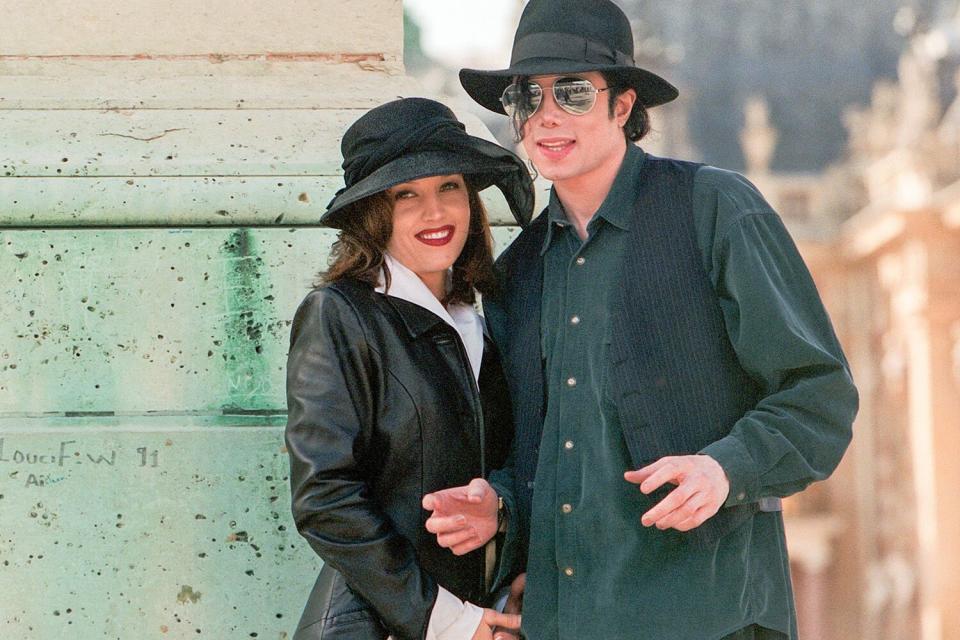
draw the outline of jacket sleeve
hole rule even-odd
[[[825,479],[839,462],[850,441],[852,423],[858,407],[858,397],[848,365],[812,278],[782,222],[752,185],[734,174],[707,176],[706,184],[718,180],[707,199],[716,209],[717,229],[712,257],[712,274],[730,340],[744,369],[760,384],[762,396],[757,405],[735,424],[730,434],[701,451],[715,458],[725,470],[731,484],[726,506],[752,502],[764,497],[784,497],[799,491],[814,481]]]
[[[327,288],[310,293],[298,309],[293,323],[287,370],[288,418],[286,440],[291,466],[292,512],[298,530],[325,562],[341,573],[351,589],[370,604],[394,638],[408,640],[424,638],[437,593],[437,583],[419,567],[413,546],[393,528],[388,518],[373,499],[368,479],[377,471],[366,466],[364,451],[368,449],[371,426],[377,418],[375,380],[378,373],[378,354],[367,342],[353,307],[338,293]]]
[[[499,545],[496,570],[492,586],[494,591],[508,584],[509,580],[525,569],[521,566],[521,559],[524,555],[519,548],[522,543],[519,521],[519,514],[515,494],[515,481],[516,439],[512,438],[508,455],[502,467],[491,472],[488,480],[498,496],[503,499],[507,527],[504,537],[497,536]],[[484,302],[484,317],[492,339],[501,354],[506,352],[509,338],[506,329],[506,316],[500,299],[494,295],[489,295]],[[508,364],[501,360],[503,367]]]
[[[500,543],[495,574],[492,586],[492,592],[509,585],[509,581],[525,569],[520,564],[523,555],[520,551],[521,538],[519,528],[519,516],[513,489],[515,481],[514,466],[515,455],[511,445],[511,451],[503,467],[492,472],[488,480],[498,497],[503,499],[506,527],[505,534],[501,537],[497,536]]]

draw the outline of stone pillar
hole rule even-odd
[[[851,278],[859,292],[849,306],[859,318],[860,336],[847,347],[861,392],[861,409],[852,454],[856,468],[856,549],[861,556],[855,566],[864,596],[859,634],[873,638],[946,640],[960,637],[956,602],[960,601],[957,541],[960,530],[960,500],[956,491],[960,478],[956,454],[960,449],[960,386],[956,375],[960,313],[960,261],[960,235],[949,214],[950,210],[935,203],[951,201],[952,188],[938,195],[927,209],[868,211],[847,224],[845,246]]]
[[[908,398],[910,421],[910,442],[913,458],[913,484],[916,503],[920,575],[919,589],[922,640],[960,640],[960,613],[957,608],[960,597],[960,577],[955,570],[960,564],[957,542],[960,538],[960,465],[957,461],[960,444],[960,392],[955,374],[955,331],[960,318],[960,259],[960,237],[946,232],[937,216],[927,216],[915,225],[916,233],[903,247],[901,254],[902,275],[894,302],[896,312],[904,318],[909,374]]]
[[[316,273],[324,268],[333,234],[315,224],[341,180],[339,137],[364,110],[398,96],[421,93],[403,69],[401,0],[276,0],[272,1],[92,0],[87,2],[0,0],[0,136],[0,266],[5,292],[0,311],[0,589],[0,637],[17,639],[66,637],[289,638],[321,563],[297,535],[289,514],[287,459],[281,435],[285,417],[284,368],[290,320]],[[511,230],[497,230],[501,244]]]

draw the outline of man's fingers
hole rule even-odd
[[[434,494],[427,494],[423,496],[421,503],[423,509],[427,510],[432,511],[436,510],[437,504],[437,499]]]
[[[439,546],[446,548],[452,548],[463,543],[477,538],[475,531],[470,528],[466,528],[448,533],[442,533],[436,536]]]
[[[652,508],[642,515],[641,521],[644,526],[650,526],[656,524],[663,518],[667,516],[683,506],[690,498],[693,493],[691,489],[682,485],[674,489],[664,498]]]
[[[690,517],[676,524],[674,528],[680,531],[689,531],[699,526],[715,513],[707,506],[703,506],[695,511]]]
[[[639,484],[666,465],[670,463],[672,457],[664,457],[642,468],[625,472],[624,476],[627,481],[635,484]]]
[[[511,584],[510,589],[510,596],[522,596],[525,589],[526,572],[520,574],[515,578]]]
[[[436,534],[442,534],[451,533],[462,530],[466,527],[466,519],[463,515],[443,516],[435,516],[428,517],[425,523],[425,528],[430,532]]]
[[[461,556],[471,552],[483,546],[479,539],[476,535],[472,535],[469,539],[450,548],[450,550],[454,555]]]
[[[482,501],[490,487],[487,481],[481,478],[474,478],[469,484],[466,491],[466,500],[473,503],[478,503]]]
[[[651,475],[656,470],[651,470],[649,466],[636,470],[631,470],[624,473],[624,477],[628,482],[639,485]]]
[[[427,494],[421,499],[422,507],[426,510],[444,513],[456,512],[462,502],[475,502],[468,494],[469,486],[463,486],[443,490]]]
[[[681,484],[682,472],[680,468],[675,464],[664,464],[640,483],[640,489],[643,493],[648,494],[656,490],[666,483]]]
[[[491,609],[484,609],[483,622],[492,627],[500,627],[509,630],[519,630],[521,625],[521,616],[517,614],[501,613]]]

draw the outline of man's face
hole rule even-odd
[[[605,89],[607,84],[602,74],[596,71],[573,74],[534,76],[529,79],[543,88],[542,104],[523,126],[523,147],[541,175],[561,186],[568,181],[576,182],[602,172],[613,163],[619,166],[626,148],[623,128],[632,107],[635,93],[630,89],[615,100],[614,117],[610,118],[609,107],[610,93],[602,90],[596,97],[596,103],[588,113],[581,115],[569,114],[556,104],[552,90],[554,82],[561,78],[573,77],[587,79],[598,89]]]

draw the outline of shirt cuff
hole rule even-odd
[[[468,602],[464,602],[442,587],[438,587],[438,595],[427,627],[426,640],[470,640],[481,622],[484,610]]]
[[[741,441],[731,434],[703,448],[699,453],[710,456],[720,464],[727,476],[729,483],[729,493],[723,506],[728,507],[753,502],[759,498],[759,479],[753,458]]]

